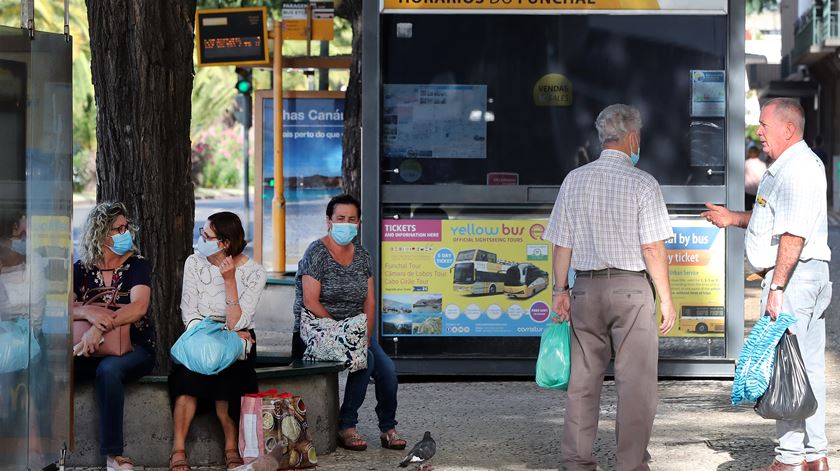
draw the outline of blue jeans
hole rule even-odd
[[[818,403],[818,408],[815,414],[805,420],[795,421],[775,421],[779,446],[775,449],[778,461],[788,464],[795,464],[804,460],[815,461],[827,455],[828,447],[825,425],[826,386],[825,381],[825,354],[826,332],[824,313],[831,299],[832,285],[829,279],[829,271],[827,262],[812,260],[807,262],[799,261],[783,292],[783,312],[795,315],[798,321],[788,329],[795,335],[800,348],[810,384]],[[761,308],[764,313],[770,284],[773,274],[772,270],[766,274],[763,285],[762,302]]]
[[[371,376],[375,381],[375,390],[377,405],[375,409],[378,419],[380,431],[385,432],[396,427],[397,423],[396,418],[398,381],[394,364],[375,339],[371,339],[367,357],[368,365],[367,369],[351,373],[348,376],[345,389],[344,400],[339,412],[339,430],[355,427],[358,421],[358,410],[364,401]]]
[[[124,385],[137,380],[151,371],[155,363],[154,355],[145,348],[135,344],[132,351],[122,356],[92,357],[76,357],[75,361],[76,375],[80,378],[93,378],[95,382],[95,396],[99,414],[100,455],[122,455],[124,446],[123,423],[124,397]]]

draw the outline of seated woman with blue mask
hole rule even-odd
[[[357,433],[358,410],[364,401],[370,378],[374,377],[377,402],[376,409],[382,447],[393,449],[404,449],[407,443],[396,432],[396,417],[398,383],[394,364],[372,336],[376,320],[373,277],[370,255],[358,242],[357,236],[361,210],[359,201],[350,195],[340,195],[331,199],[326,208],[327,235],[311,243],[300,262],[296,277],[295,320],[292,351],[293,359],[302,359],[306,346],[300,334],[301,311],[305,308],[317,317],[343,320],[363,313],[367,315],[369,346],[367,356],[367,369],[349,373],[339,416],[338,445],[344,448],[357,451],[366,450],[367,442]]]

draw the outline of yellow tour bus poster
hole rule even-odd
[[[674,237],[666,242],[669,265],[671,292],[677,315],[675,325],[667,337],[719,337],[724,335],[725,321],[725,232],[702,219],[676,218],[671,220]],[[657,317],[661,322],[661,313],[657,307]]]
[[[545,228],[546,220],[429,220],[409,219],[382,222],[381,335],[386,336],[539,336],[549,321],[551,297],[551,244],[541,239]]]

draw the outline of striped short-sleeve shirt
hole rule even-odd
[[[611,268],[639,271],[646,269],[640,245],[669,239],[673,236],[668,213],[658,182],[649,174],[633,166],[627,154],[606,148],[597,160],[570,172],[562,184],[543,238],[555,245],[572,249],[571,267],[577,270],[596,270]]]

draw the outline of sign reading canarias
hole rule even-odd
[[[448,10],[488,11],[503,10],[507,13],[525,13],[533,11],[549,11],[553,10],[570,12],[594,10],[601,11],[630,11],[634,10],[689,13],[693,12],[726,14],[727,10],[727,0],[708,0],[704,1],[692,0],[381,0],[381,9],[385,11],[394,10],[415,10],[419,11]]]

